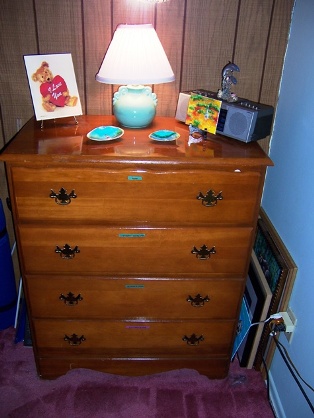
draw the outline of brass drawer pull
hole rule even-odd
[[[197,294],[193,299],[192,296],[189,295],[187,299],[186,300],[187,302],[191,302],[192,307],[203,307],[205,303],[205,302],[209,302],[210,298],[209,299],[208,295],[203,298],[200,294]]]
[[[78,304],[78,302],[83,300],[83,298],[80,293],[76,296],[71,292],[69,292],[66,296],[62,294],[60,295],[59,299],[62,301],[64,301],[65,305],[69,306],[73,306]]]
[[[187,345],[196,346],[197,344],[198,346],[201,341],[204,341],[204,339],[203,335],[202,335],[198,337],[194,333],[189,337],[188,337],[185,335],[182,339],[182,340],[187,342]]]
[[[222,191],[220,191],[216,196],[215,193],[213,190],[209,190],[206,194],[205,197],[201,191],[197,197],[198,200],[202,200],[202,205],[206,206],[207,207],[212,207],[217,205],[217,201],[219,200],[223,200]]]
[[[67,205],[71,203],[71,199],[75,199],[77,196],[74,190],[71,191],[70,194],[67,194],[67,190],[62,187],[59,191],[58,195],[57,193],[55,193],[51,188],[50,198],[54,198],[56,203],[59,205]]]
[[[63,248],[62,249],[58,246],[56,246],[55,251],[55,252],[60,254],[61,258],[66,259],[73,259],[76,253],[80,253],[80,249],[76,245],[73,250],[68,244],[65,244]]]
[[[81,337],[78,337],[78,335],[74,333],[70,337],[66,335],[64,337],[64,341],[66,341],[72,346],[77,346],[81,344],[82,342],[86,341],[86,339],[83,334]]]
[[[215,247],[212,247],[210,250],[205,244],[199,249],[198,249],[194,246],[191,252],[192,254],[196,254],[196,257],[201,260],[205,260],[209,259],[211,254],[215,254],[216,252]]]

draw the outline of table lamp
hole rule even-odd
[[[141,24],[139,25],[119,25],[116,30],[112,40],[106,53],[99,71],[96,76],[96,80],[103,83],[122,85],[114,95],[113,100],[113,112],[119,123],[125,127],[140,128],[148,126],[152,121],[156,113],[157,99],[156,94],[152,92],[152,88],[142,84],[154,84],[165,83],[174,81],[175,77],[164,50],[155,30],[152,24]]]

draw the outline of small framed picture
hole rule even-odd
[[[32,99],[36,120],[43,120],[74,116],[82,115],[82,109],[76,81],[72,58],[71,54],[66,53],[62,54],[34,55],[25,55],[24,60]]]

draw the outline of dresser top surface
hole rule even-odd
[[[138,129],[121,127],[125,132],[120,138],[108,141],[95,141],[88,138],[87,134],[96,127],[103,126],[119,126],[114,116],[85,115],[77,117],[77,124],[74,118],[68,118],[45,120],[41,129],[41,122],[31,118],[8,144],[0,155],[0,160],[15,163],[61,163],[96,163],[131,163],[165,164],[165,163],[203,166],[236,164],[250,166],[269,166],[273,163],[256,142],[244,143],[218,135],[207,134],[207,139],[199,143],[189,143],[189,130],[187,125],[172,118],[164,117],[156,117],[149,127]],[[168,142],[161,142],[150,139],[148,135],[158,130],[168,130],[175,131],[180,137],[174,141]]]

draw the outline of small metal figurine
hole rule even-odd
[[[238,66],[233,63],[230,62],[223,68],[222,73],[222,78],[221,89],[218,90],[217,97],[220,99],[225,100],[229,102],[235,102],[239,99],[238,98],[236,94],[231,92],[231,88],[232,84],[237,84],[237,79],[233,76],[233,72],[235,71],[239,72],[240,70]]]

